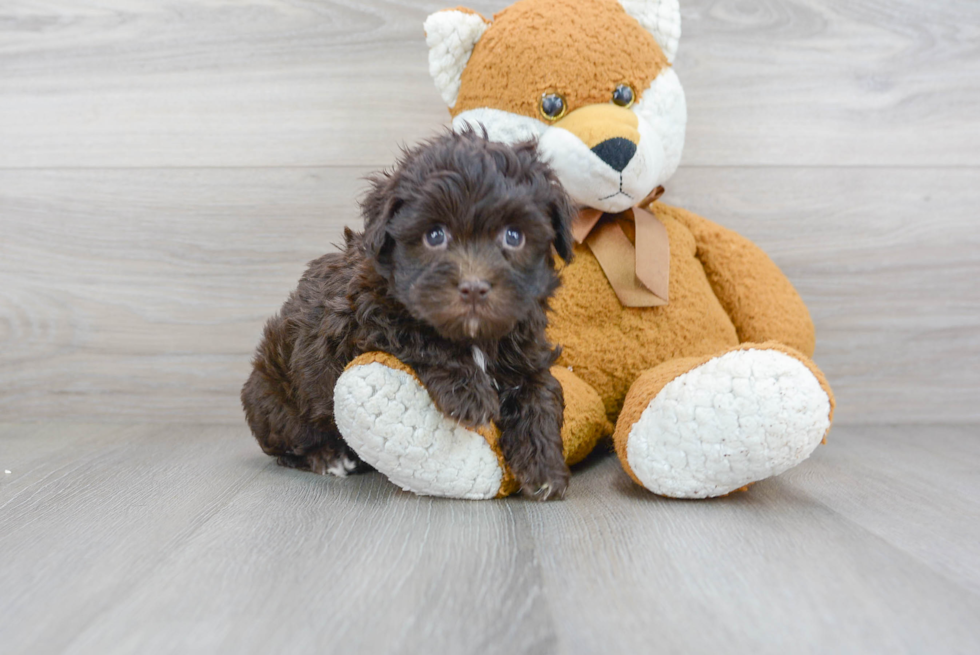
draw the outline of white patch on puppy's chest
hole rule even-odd
[[[472,352],[474,360],[478,367],[484,372],[486,372],[486,355],[478,346],[474,345],[472,347]]]
[[[485,353],[477,346],[473,344],[472,349],[472,353],[474,361],[479,368],[490,377],[491,382],[495,389],[499,389],[495,379],[487,373],[487,362]]]

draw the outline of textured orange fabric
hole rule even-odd
[[[574,261],[562,268],[562,286],[553,299],[549,338],[563,347],[563,353],[557,364],[573,367],[574,373],[598,392],[604,403],[608,418],[615,421],[627,392],[635,379],[645,371],[671,359],[721,352],[740,343],[735,328],[715,294],[696,255],[697,246],[693,235],[677,217],[684,211],[657,203],[654,211],[667,230],[670,243],[669,304],[660,307],[634,308],[622,306],[595,258],[587,247],[576,246]]]
[[[543,93],[559,93],[565,100],[569,112],[586,105],[610,103],[615,87],[624,83],[632,86],[637,99],[668,62],[653,36],[628,15],[617,0],[520,0],[494,16],[493,21],[475,46],[463,72],[457,103],[449,110],[453,116],[468,109],[490,107],[540,119],[539,103]]]
[[[601,394],[609,419],[615,421],[629,387],[640,374],[669,360],[723,352],[745,341],[779,341],[810,355],[813,349],[813,328],[806,308],[790,283],[763,251],[745,238],[685,210],[655,202],[654,212],[667,229],[670,242],[669,304],[661,307],[639,308],[622,307],[592,253],[586,248],[576,246],[576,258],[562,270],[562,284],[553,303],[549,337],[564,348],[559,364],[573,367],[574,372]]]
[[[573,465],[585,458],[594,448],[600,439],[611,434],[613,427],[606,417],[603,403],[597,392],[566,368],[556,366],[550,370],[562,386],[565,403],[564,422],[562,431],[563,449],[566,463]]]
[[[712,289],[733,322],[741,342],[777,341],[790,346],[812,358],[815,346],[814,327],[808,310],[789,280],[763,251],[745,237],[690,212],[681,212],[676,216],[693,234],[697,247],[697,257],[703,265]]]
[[[488,443],[496,456],[502,472],[501,486],[496,497],[501,498],[507,497],[520,489],[520,485],[513,474],[506,462],[499,446],[499,441],[501,434],[498,428],[494,425],[482,426],[476,430]]]
[[[398,370],[408,374],[421,386],[421,381],[412,368],[402,362],[394,356],[384,352],[366,352],[357,357],[346,365],[345,371],[358,366],[374,363],[380,363],[392,369]]]
[[[824,375],[808,357],[792,348],[773,342],[757,344],[748,343],[732,348],[698,357],[689,357],[668,361],[642,374],[630,388],[615,428],[613,438],[616,452],[624,469],[639,484],[643,485],[630,468],[626,454],[628,438],[633,427],[654,397],[671,381],[717,357],[733,351],[746,350],[775,350],[796,358],[812,372],[830,399],[830,419],[832,423],[835,406],[835,399]]]

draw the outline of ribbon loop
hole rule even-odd
[[[650,307],[667,305],[669,300],[669,240],[666,228],[649,209],[640,207],[656,200],[664,191],[659,187],[636,206],[619,214],[608,214],[594,208],[583,208],[573,222],[572,233],[575,240],[588,246],[596,258],[622,305],[628,307]],[[631,221],[635,238],[631,239],[622,228],[621,221]]]

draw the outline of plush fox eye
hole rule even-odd
[[[443,249],[446,247],[448,240],[448,235],[444,226],[439,225],[430,229],[424,236],[424,242],[427,247],[431,249]]]
[[[506,227],[502,233],[502,241],[505,248],[515,250],[522,248],[525,242],[525,237],[523,233],[520,229],[513,227]]]
[[[542,95],[539,107],[541,114],[548,120],[552,121],[557,120],[565,114],[567,107],[565,102],[561,95],[552,93]]]
[[[634,93],[632,88],[626,84],[619,84],[613,92],[612,99],[614,104],[624,107],[628,107],[634,103]]]

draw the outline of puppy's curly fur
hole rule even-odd
[[[364,233],[346,230],[343,250],[314,260],[277,316],[268,321],[242,396],[247,421],[263,450],[284,466],[342,475],[368,468],[345,443],[334,422],[333,393],[336,380],[350,361],[367,350],[391,353],[415,370],[439,409],[470,428],[494,420],[501,431],[500,447],[526,494],[539,499],[563,496],[569,480],[560,437],[563,409],[562,389],[549,371],[559,352],[545,338],[547,302],[559,284],[552,252],[568,261],[572,252],[570,225],[574,209],[550,169],[536,157],[534,145],[504,146],[469,132],[442,135],[406,152],[393,172],[376,175],[363,205]]]

